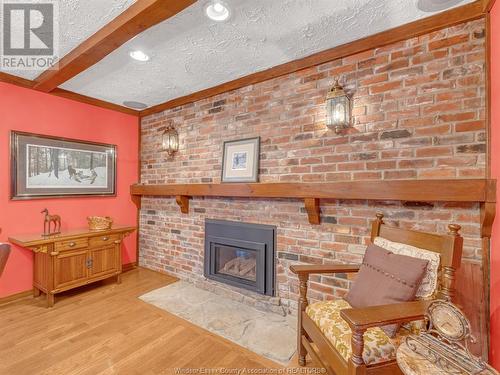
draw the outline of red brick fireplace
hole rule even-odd
[[[486,149],[485,110],[485,43],[484,20],[478,20],[344,58],[143,118],[142,123],[142,155],[141,182],[148,184],[183,183],[219,183],[221,174],[222,145],[224,141],[260,136],[262,140],[260,178],[261,182],[309,182],[364,181],[369,185],[371,180],[484,178]],[[450,222],[461,224],[464,238],[464,271],[481,265],[480,213],[478,204],[425,202],[321,200],[321,225],[310,225],[302,201],[286,199],[195,197],[190,200],[190,215],[182,214],[173,198],[143,197],[142,202],[140,240],[140,262],[143,266],[214,287],[203,276],[205,219],[216,219],[273,225],[277,227],[276,296],[286,311],[295,309],[299,285],[288,269],[294,263],[360,262],[369,236],[369,223],[378,211],[382,211],[390,224],[424,231],[445,233]],[[353,126],[342,136],[325,127],[325,95],[337,75],[353,97]],[[344,294],[350,284],[347,275],[312,277],[309,290],[313,299],[333,298]],[[160,151],[160,134],[170,120],[180,134],[180,150],[173,158]],[[246,292],[241,297],[252,300]],[[251,301],[262,303],[261,297]]]

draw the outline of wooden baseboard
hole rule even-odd
[[[176,280],[173,281],[180,281],[181,279],[176,276],[173,275],[167,272],[167,271],[155,269],[151,269],[143,266],[139,266],[139,268],[149,271],[161,274],[172,278]]]
[[[127,272],[132,270],[136,268],[137,266],[137,262],[130,262],[132,263],[123,264],[122,267],[122,272]]]
[[[24,298],[32,295],[32,289],[31,289],[29,290],[28,290],[20,292],[4,297],[0,298],[0,305],[6,304],[16,300]]]
[[[20,292],[4,297],[0,298],[0,305],[6,304],[16,300],[24,298],[32,295],[32,289],[31,289],[24,291]],[[132,270],[136,268],[137,266],[137,262],[130,262],[132,263],[123,264],[122,267],[122,273],[127,272]]]

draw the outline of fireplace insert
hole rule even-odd
[[[264,295],[274,296],[275,270],[276,227],[265,225],[218,220],[207,220],[205,224],[205,242],[204,273],[207,278],[235,286],[251,290]]]

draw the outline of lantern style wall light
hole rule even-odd
[[[173,155],[177,152],[179,148],[179,137],[178,133],[175,128],[171,125],[168,125],[162,136],[162,147],[163,151],[167,151],[170,157],[171,156]]]
[[[329,128],[333,128],[336,134],[341,133],[343,129],[345,129],[349,127],[351,120],[350,99],[337,79],[334,86],[328,92],[326,100],[326,124]]]

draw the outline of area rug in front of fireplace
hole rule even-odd
[[[211,332],[221,336],[260,355],[285,365],[289,363],[296,350],[296,317],[288,315],[284,317],[275,313],[260,311],[248,305],[197,287],[188,282],[180,281],[142,295],[140,299],[186,320]]]

